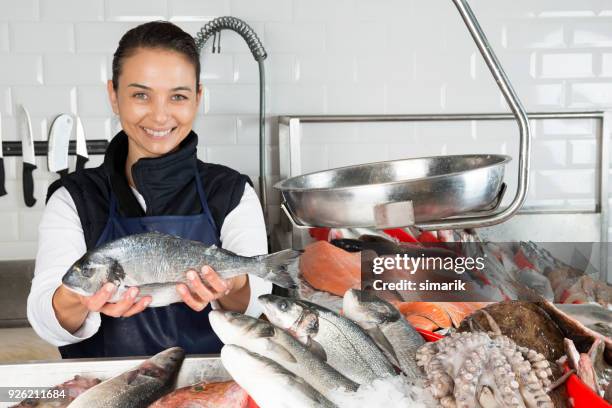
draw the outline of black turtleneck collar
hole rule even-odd
[[[108,175],[112,190],[117,198],[119,211],[124,216],[134,217],[158,215],[165,214],[171,208],[176,206],[176,196],[181,197],[194,203],[190,213],[200,213],[201,209],[197,194],[197,190],[192,187],[197,167],[196,149],[198,138],[193,131],[182,141],[177,150],[156,158],[144,158],[137,161],[132,167],[132,175],[136,189],[144,198],[147,208],[145,214],[129,186],[125,172],[125,166],[128,150],[128,137],[122,130],[111,140],[105,155],[104,166]]]

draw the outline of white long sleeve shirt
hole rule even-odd
[[[74,202],[66,189],[62,187],[53,193],[46,206],[39,227],[39,242],[33,281],[27,304],[27,316],[32,327],[41,338],[56,346],[61,346],[78,342],[93,336],[99,329],[101,322],[100,313],[90,312],[82,326],[74,333],[70,333],[61,326],[55,314],[52,304],[53,294],[61,284],[61,279],[71,265],[87,251],[83,230]],[[250,185],[246,184],[240,203],[225,217],[220,233],[222,247],[243,256],[252,256],[267,253],[267,245],[265,225],[259,201],[256,194]],[[263,312],[256,298],[260,295],[271,292],[272,284],[254,276],[249,276],[250,292],[250,300],[245,314],[257,317]],[[146,210],[144,199],[136,190],[132,189],[142,208]],[[213,309],[219,307],[218,303],[212,302]]]

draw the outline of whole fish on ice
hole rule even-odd
[[[151,232],[127,236],[111,242],[88,252],[71,266],[61,281],[67,288],[86,296],[92,295],[108,282],[114,283],[119,287],[111,302],[117,302],[129,287],[139,287],[139,296],[152,295],[151,307],[162,306],[182,301],[174,286],[179,283],[187,283],[186,272],[191,269],[199,272],[203,266],[209,265],[224,279],[244,274],[252,274],[282,287],[289,288],[294,286],[293,272],[297,274],[297,262],[300,252],[289,249],[267,255],[247,257],[237,255],[232,252],[215,246],[208,246],[202,243],[156,232]],[[291,267],[295,262],[295,271]]]
[[[394,368],[372,340],[358,325],[330,310],[310,302],[271,295],[263,295],[258,298],[263,307],[266,317],[275,325],[289,331],[312,351],[320,355],[333,367],[345,376],[360,384],[370,383],[376,379],[395,375]]]
[[[70,404],[70,408],[144,408],[159,398],[171,389],[184,358],[184,351],[179,347],[174,347],[165,350],[148,359],[135,368],[105,381],[89,389],[79,396]]]
[[[346,292],[343,299],[343,309],[345,316],[357,323],[373,338],[387,356],[391,356],[390,361],[395,360],[406,376],[411,380],[417,380],[421,375],[415,356],[417,349],[425,343],[420,334],[409,324],[395,307],[389,303],[377,298],[365,300],[365,293],[351,288]]]
[[[214,331],[225,344],[233,344],[259,354],[274,361],[292,373],[302,378],[325,397],[332,400],[339,390],[344,391],[356,391],[359,385],[344,376],[311,352],[297,340],[283,330],[265,321],[234,312],[224,312],[216,310],[209,313],[209,320]]]
[[[221,360],[225,368],[238,384],[245,389],[260,407],[267,408],[331,408],[336,406],[324,397],[303,379],[285,369],[274,361],[235,345],[225,345],[221,351]]]

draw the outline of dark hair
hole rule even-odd
[[[166,21],[154,21],[142,24],[127,31],[120,40],[113,57],[112,68],[112,75],[113,87],[116,91],[118,84],[118,80],[121,73],[122,63],[125,58],[130,57],[139,48],[155,48],[174,51],[183,55],[194,65],[196,76],[196,92],[199,87],[200,69],[201,71],[199,51],[196,46],[194,38],[173,23]]]

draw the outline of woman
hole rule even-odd
[[[149,22],[128,31],[122,38],[114,55],[112,80],[108,82],[108,92],[113,111],[118,115],[123,129],[111,141],[101,166],[73,174],[52,184],[49,189],[47,205],[40,224],[39,247],[32,287],[28,301],[28,318],[33,328],[43,339],[58,346],[64,358],[150,355],[179,344],[188,353],[218,353],[222,345],[210,327],[207,314],[212,306],[259,316],[257,296],[271,291],[271,285],[255,277],[241,276],[223,281],[210,267],[203,267],[206,286],[195,271],[186,271],[189,285],[178,284],[176,288],[184,302],[150,309],[151,296],[138,297],[138,288],[131,288],[118,303],[107,303],[117,289],[111,282],[91,297],[80,296],[61,285],[61,278],[72,263],[88,250],[124,236],[147,231],[158,231],[221,246],[242,255],[256,255],[267,251],[265,228],[261,207],[248,178],[227,167],[201,162],[196,157],[197,136],[192,128],[201,98],[199,54],[192,37],[170,22]]]

